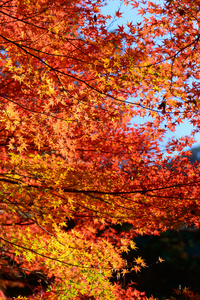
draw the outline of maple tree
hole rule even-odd
[[[199,1],[164,1],[160,4],[149,1],[123,1],[139,11],[144,21],[136,24],[128,23],[128,31],[122,25],[114,32],[110,32],[105,24],[111,17],[102,15],[101,11],[104,1],[76,0],[38,0],[33,3],[27,0],[7,0],[0,3],[1,26],[0,37],[1,48],[0,139],[0,181],[1,273],[5,287],[8,280],[15,286],[21,287],[28,286],[31,299],[146,299],[145,295],[131,287],[124,289],[118,284],[112,284],[110,278],[114,272],[124,275],[128,272],[140,270],[146,264],[139,256],[128,266],[121,253],[137,248],[132,240],[139,234],[157,234],[168,229],[177,228],[183,224],[199,226],[199,164],[191,165],[183,149],[193,144],[193,136],[188,136],[170,141],[165,149],[169,154],[176,150],[183,156],[173,158],[164,155],[159,146],[168,130],[174,131],[177,125],[187,119],[194,125],[193,135],[199,129],[199,40]],[[151,116],[153,120],[141,125],[129,126],[136,116]],[[118,233],[113,226],[127,222],[132,226],[128,232]],[[33,275],[37,283],[35,287],[31,282]],[[68,227],[70,220],[74,220],[73,228]],[[115,17],[122,17],[121,12],[117,11]],[[5,298],[3,289],[1,297]]]

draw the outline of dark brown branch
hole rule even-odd
[[[93,196],[89,194],[109,195],[118,196],[118,195],[137,194],[143,194],[147,195],[148,192],[159,191],[166,190],[166,189],[182,187],[187,186],[197,186],[197,184],[200,184],[200,180],[198,181],[191,182],[185,183],[180,183],[168,186],[157,188],[141,190],[128,191],[120,192],[99,191],[97,190],[81,190],[77,189],[65,188],[64,187],[63,192],[67,193],[71,193],[86,194],[89,196]],[[28,184],[24,186],[26,187],[30,187],[38,189],[45,189],[49,190],[56,191],[53,187],[42,187],[37,185],[29,184]],[[0,181],[6,182],[19,185],[21,183],[25,184],[24,182],[20,180],[20,182],[13,180],[5,178],[0,178]],[[154,197],[154,195],[148,194],[148,196],[150,196]],[[172,195],[170,198],[174,198]],[[162,196],[165,198],[166,198],[166,196]]]

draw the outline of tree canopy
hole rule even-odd
[[[135,248],[134,237],[140,234],[155,234],[173,228],[177,229],[183,224],[199,226],[200,204],[199,200],[200,168],[197,163],[192,165],[183,150],[194,142],[193,135],[200,129],[199,106],[199,33],[200,5],[198,0],[143,1],[124,1],[141,15],[143,23],[127,23],[127,29],[120,25],[114,33],[105,26],[112,17],[101,14],[101,8],[105,3],[100,0],[37,0],[33,2],[26,0],[1,1],[0,8],[1,23],[0,28],[0,66],[1,70],[0,89],[0,249],[1,278],[5,281],[1,296],[4,300],[7,281],[11,281],[14,288],[28,286],[31,299],[145,299],[145,295],[134,288],[111,283],[112,274],[138,271],[146,265],[142,258],[137,258],[128,266],[121,254]],[[192,135],[169,141],[163,152],[160,148],[161,142],[168,131],[174,131],[185,119],[195,126]],[[153,120],[141,125],[133,125],[136,116],[151,116]],[[115,231],[115,224],[130,224],[130,230],[122,233]],[[179,158],[167,156],[174,151],[179,151]],[[121,17],[120,11],[116,11],[116,18]],[[32,285],[33,276],[37,282],[36,286]]]

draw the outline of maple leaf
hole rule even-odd
[[[141,271],[141,267],[137,265],[133,267],[132,270],[134,270],[136,273]]]
[[[143,267],[147,266],[146,265],[144,261],[141,257],[137,257],[139,258],[135,258],[134,262],[138,265],[141,265]]]
[[[165,260],[160,257],[159,256],[158,261],[161,263],[165,261]]]
[[[120,18],[121,16],[122,18],[123,13],[121,13],[118,11],[115,12],[116,17]]]
[[[122,271],[121,270],[122,276],[126,276],[124,275],[128,273],[128,270],[124,269]]]

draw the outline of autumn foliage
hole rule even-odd
[[[110,283],[113,272],[122,276],[129,272],[136,272],[146,265],[142,258],[137,258],[128,266],[121,254],[135,248],[134,237],[140,234],[155,234],[173,228],[177,229],[183,224],[199,226],[200,204],[199,200],[200,168],[198,164],[192,166],[183,150],[185,146],[192,146],[193,135],[169,141],[165,147],[159,148],[167,131],[175,131],[177,125],[187,120],[194,125],[193,134],[200,129],[199,104],[199,40],[200,2],[196,0],[168,0],[161,3],[148,1],[123,1],[140,14],[143,19],[141,23],[128,23],[126,29],[122,26],[112,33],[106,25],[112,22],[111,17],[102,15],[100,10],[105,1],[95,0],[37,0],[33,2],[28,0],[6,0],[0,2],[0,68],[1,72],[0,87],[0,219],[1,235],[0,239],[1,297],[5,298],[7,281],[14,287],[29,287],[29,299],[146,299],[145,294],[136,290],[134,285],[124,289],[118,284]],[[152,116],[151,120],[142,125],[133,125],[135,116]],[[130,223],[130,230],[124,234],[116,231],[115,224]],[[180,158],[166,156],[178,150]],[[116,18],[123,16],[120,11],[116,11]]]

